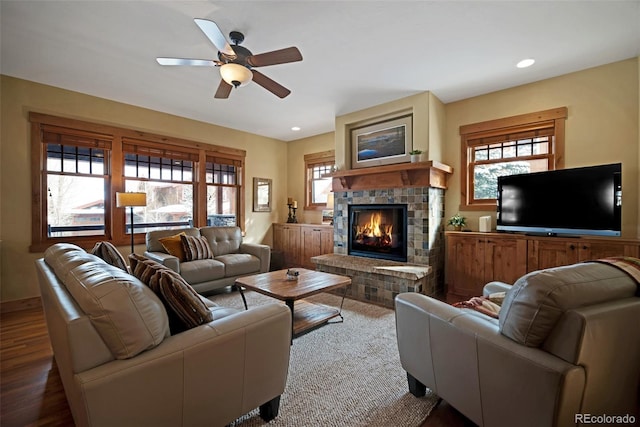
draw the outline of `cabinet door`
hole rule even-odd
[[[563,240],[559,241],[547,240],[529,240],[527,267],[527,271],[529,272],[547,268],[573,264],[579,261],[578,255],[579,245],[577,241],[573,241]]]
[[[300,227],[289,226],[281,224],[274,224],[274,249],[283,252],[284,262],[284,268],[300,266]]]
[[[603,241],[587,241],[579,243],[579,260],[584,261],[593,260],[601,258],[619,256],[629,256],[636,257],[638,256],[637,247],[632,244],[628,244],[623,242]]]
[[[448,236],[446,241],[447,249],[446,275],[447,287],[447,302],[453,302],[468,299],[468,298],[481,295],[482,289],[485,283],[485,248],[484,239],[471,236]]]
[[[305,227],[302,231],[302,266],[308,269],[315,269],[315,264],[310,261],[310,258],[314,256],[320,255],[321,249],[321,234],[319,229]]]
[[[329,228],[323,228],[320,233],[321,234],[320,239],[320,255],[327,254],[332,254],[334,251],[334,242],[333,227]]]
[[[302,230],[302,266],[309,269],[315,269],[316,265],[311,261],[311,257],[331,253],[333,253],[333,229],[317,227],[305,227]]]
[[[495,237],[486,239],[484,251],[485,257],[484,279],[485,284],[491,281],[501,281],[508,284],[513,284],[517,279],[526,274],[527,270],[527,241],[523,239]],[[475,295],[481,295],[482,289],[480,289],[480,293]]]

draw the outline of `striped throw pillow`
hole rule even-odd
[[[169,320],[171,333],[175,334],[183,331],[213,321],[213,316],[210,310],[200,298],[196,291],[176,272],[168,269],[164,270],[160,270],[156,273],[151,281],[151,288],[161,299],[165,305],[167,311],[174,315],[169,315]]]
[[[169,268],[155,261],[134,253],[129,255],[129,259],[131,274],[155,291],[151,285],[151,281],[156,273],[160,270],[169,270]]]
[[[182,242],[185,255],[185,260],[190,261],[204,259],[209,259],[213,258],[213,252],[207,240],[204,236],[192,236],[182,235],[180,237]]]
[[[105,241],[101,241],[96,243],[90,253],[97,256],[102,259],[109,264],[119,268],[127,272],[127,266],[126,262],[124,258],[114,245],[109,242]]]

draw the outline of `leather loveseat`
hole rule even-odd
[[[146,236],[146,249],[145,256],[170,268],[178,273],[197,291],[201,293],[228,286],[234,285],[236,278],[269,271],[271,251],[269,246],[243,242],[241,230],[239,227],[220,227],[211,226],[199,228],[190,228],[174,230],[159,230],[148,232]],[[179,256],[171,254],[167,248],[171,248],[165,239],[174,239],[180,249],[180,233],[189,236],[205,236],[213,255],[209,258],[186,261]]]
[[[640,383],[640,301],[637,282],[622,269],[600,262],[590,262],[532,272],[518,279],[513,286],[493,282],[485,286],[484,294],[506,291],[497,319],[469,308],[458,308],[420,294],[399,294],[396,299],[397,338],[402,367],[406,370],[410,391],[417,396],[424,395],[426,386],[479,426],[572,426],[583,423],[587,417],[609,416],[634,417],[637,423],[638,390]]]
[[[217,306],[191,290],[192,297],[205,304],[213,320],[170,336],[168,315],[162,300],[145,284],[135,277],[72,244],[56,244],[49,248],[41,259],[35,261],[49,336],[68,402],[77,426],[224,426],[259,406],[262,418],[270,419],[277,415],[280,396],[285,389],[290,352],[291,315],[286,305],[271,303],[243,311]],[[176,274],[161,266],[163,276]]]

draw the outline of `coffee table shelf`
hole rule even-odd
[[[244,300],[243,288],[249,289],[268,296],[284,301],[290,309],[292,314],[292,338],[320,325],[335,317],[341,317],[341,309],[311,302],[303,299],[312,295],[338,288],[344,287],[346,292],[346,287],[352,283],[350,277],[298,268],[299,275],[297,280],[287,280],[286,275],[287,269],[238,278],[235,282],[239,289]]]

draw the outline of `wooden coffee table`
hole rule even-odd
[[[295,268],[299,275],[297,280],[287,280],[286,275],[287,269],[238,278],[235,282],[240,291],[246,310],[247,306],[243,291],[243,287],[285,302],[292,312],[292,338],[306,331],[322,324],[335,317],[341,317],[342,303],[339,309],[307,301],[302,299],[312,295],[333,289],[344,287],[346,295],[347,286],[352,283],[348,276],[343,276],[300,268]]]

